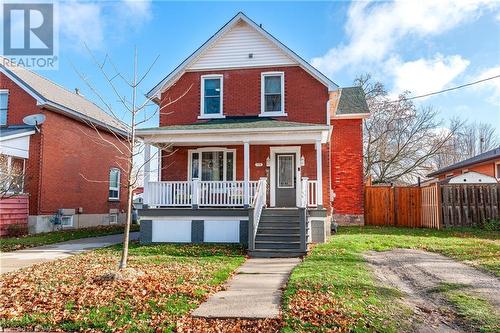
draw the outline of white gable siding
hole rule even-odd
[[[194,61],[192,65],[188,66],[187,70],[200,70],[224,68],[268,66],[285,65],[291,65],[298,64],[261,34],[244,22],[240,22],[219,39],[212,47],[201,54],[200,58]],[[249,53],[253,53],[253,58],[249,58]]]

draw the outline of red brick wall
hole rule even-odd
[[[227,116],[255,116],[261,113],[261,73],[268,71],[285,71],[285,110],[289,117],[280,117],[276,119],[289,121],[326,124],[326,104],[329,97],[327,87],[298,66],[291,67],[240,69],[197,72],[187,72],[171,87],[162,93],[162,113],[160,117],[160,126],[179,124],[191,124],[199,121],[201,90],[200,92],[201,75],[210,74],[223,74],[223,113]],[[165,107],[169,102],[178,100]]]
[[[333,128],[331,142],[332,147],[331,152],[332,184],[332,188],[336,195],[333,207],[335,214],[341,214],[360,215],[364,213],[363,202],[363,163],[362,156],[363,152],[362,145],[362,120],[358,119],[342,120],[331,119]]]
[[[180,181],[188,179],[187,171],[188,169],[188,150],[201,147],[176,147],[172,153],[163,152],[161,178],[165,181]],[[269,177],[269,168],[266,167],[266,160],[270,155],[270,145],[250,145],[250,180],[257,180],[261,177]],[[301,145],[301,155],[304,156],[305,164],[301,169],[301,176],[310,178],[312,180],[317,179],[316,174],[316,152],[313,143],[306,145]],[[323,165],[323,200],[325,208],[330,208],[329,200],[330,186],[328,145],[323,145],[323,153],[322,157]],[[223,148],[236,149],[236,180],[243,180],[244,174],[243,145],[237,146],[226,146]],[[263,167],[256,167],[255,163],[262,163]]]
[[[9,102],[8,125],[20,125],[24,116],[36,113],[44,113],[48,119],[41,127],[41,132],[30,136],[30,154],[27,166],[27,173],[26,190],[30,196],[30,215],[53,214],[60,208],[76,208],[83,207],[83,214],[102,213],[108,213],[110,208],[126,209],[126,194],[124,189],[120,194],[121,202],[108,202],[108,180],[110,167],[117,166],[117,150],[96,137],[95,130],[82,123],[57,113],[39,108],[33,98],[8,78],[0,73],[0,89],[9,89]],[[102,132],[103,136],[112,141],[117,142],[113,135]],[[126,175],[122,170],[121,179],[123,184],[126,180]]]
[[[462,171],[467,169],[468,171],[472,171],[487,175],[492,177],[496,177],[495,172],[495,163],[496,163],[500,162],[500,158],[495,160],[489,161],[488,162],[470,166],[463,168],[457,169],[450,171],[449,171],[438,176],[439,179],[441,180],[445,179],[447,174],[453,173],[453,176],[456,176],[462,174]]]

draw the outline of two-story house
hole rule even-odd
[[[30,233],[50,231],[56,226],[64,228],[75,228],[114,224],[122,222],[126,205],[126,191],[120,184],[126,180],[127,175],[120,163],[120,154],[112,144],[117,144],[128,135],[126,127],[76,91],[70,91],[28,69],[13,64],[0,56],[0,153],[5,166],[1,169],[7,172],[18,171],[10,177],[14,179],[19,173],[25,174],[17,185],[16,193],[20,191],[22,195],[8,196],[0,201],[0,217],[1,235],[7,234],[10,224],[29,224]],[[44,119],[43,123],[27,126],[24,122],[25,117],[38,114]]]
[[[239,13],[152,89],[148,94],[161,108],[159,127],[138,130],[138,134],[146,142],[145,161],[150,161],[151,145],[161,148],[159,181],[149,181],[151,166],[146,164],[143,200],[147,208],[141,210],[141,241],[146,242],[237,242],[247,244],[252,256],[291,256],[305,254],[308,242],[323,242],[329,233],[331,219],[346,223],[363,223],[362,119],[368,116],[368,109],[361,88],[341,88],[242,13]]]

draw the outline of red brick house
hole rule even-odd
[[[485,152],[473,157],[456,163],[440,169],[428,175],[428,177],[435,177],[441,181],[447,179],[469,172],[473,172],[495,178],[500,181],[500,148],[496,148],[489,151]]]
[[[330,229],[331,218],[342,223],[363,223],[362,121],[369,114],[361,88],[341,88],[242,13],[239,13],[151,90],[148,94],[162,109],[158,127],[138,130],[146,145],[145,160],[149,160],[151,145],[163,148],[159,170],[160,182],[149,181],[150,166],[145,169],[144,202],[149,208],[141,210],[141,236],[143,242],[238,242],[247,244],[253,256],[287,256],[304,254],[308,243],[324,241]]]
[[[127,134],[124,126],[77,92],[72,92],[27,69],[12,65],[6,59],[0,58],[0,140],[0,153],[7,157],[8,169],[17,164],[22,165],[25,170],[24,184],[20,185],[29,198],[29,231],[34,233],[52,230],[55,213],[63,228],[75,228],[120,223],[126,204],[126,193],[119,183],[124,181],[126,176],[117,163],[117,150],[104,142],[97,134],[96,128],[106,140],[116,143]],[[46,120],[36,127],[23,124],[23,118],[34,114],[43,114]],[[3,219],[9,218],[2,214]]]

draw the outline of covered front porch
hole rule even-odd
[[[323,207],[324,178],[323,163],[328,160],[327,147],[329,132],[328,126],[320,125],[291,123],[272,120],[259,120],[256,124],[270,126],[261,128],[211,128],[207,125],[172,126],[139,131],[145,142],[144,195],[144,202],[149,208],[182,207],[198,208],[209,207],[253,207],[258,193],[257,189],[261,186],[266,195],[265,206],[270,207]],[[159,166],[151,168],[151,145],[162,150]],[[158,176],[159,181],[152,181],[151,177],[156,172]]]
[[[303,124],[272,120],[262,120],[234,123],[226,119],[220,127],[218,121],[186,126],[174,126],[138,131],[145,143],[144,198],[145,209],[141,210],[141,240],[145,242],[228,242],[245,244],[253,256],[294,256],[304,254],[316,234],[325,234],[327,220],[324,193],[328,193],[328,149],[329,125]],[[151,167],[152,145],[162,150],[158,168]],[[159,181],[151,181],[151,175],[157,172]],[[314,221],[318,222],[320,232],[315,232]],[[324,242],[326,236],[317,238]]]

